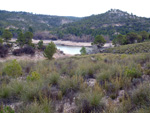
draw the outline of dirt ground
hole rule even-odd
[[[14,60],[12,59],[21,60],[26,60],[31,61],[29,60],[33,61],[37,61],[47,59],[43,56],[43,52],[36,51],[34,56],[28,55],[24,55],[26,54],[19,56],[15,56],[10,54],[5,58],[0,58],[0,62],[4,62],[8,60]],[[54,54],[54,58],[57,59],[68,57],[74,56],[73,55],[61,53],[62,52],[58,51]]]

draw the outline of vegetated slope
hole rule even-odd
[[[55,16],[45,15],[35,14],[24,12],[12,12],[0,10],[0,27],[7,28],[13,28],[17,29],[19,28],[25,30],[27,30],[29,27],[30,25],[35,31],[38,30],[42,30],[40,31],[48,30],[53,29],[51,28],[57,27],[64,24],[73,22],[78,20],[81,18],[73,17],[69,17]]]
[[[105,52],[110,53],[114,53],[125,54],[129,54],[142,53],[146,53],[150,52],[150,42],[149,41],[147,42],[133,44],[123,45],[118,47],[110,48],[106,49]]]
[[[120,10],[116,9],[111,9],[105,13],[97,15],[93,15],[88,17],[86,17],[76,22],[71,23],[69,24],[63,25],[62,30],[63,28],[64,33],[68,33],[73,34],[79,36],[83,34],[95,36],[99,34],[108,35],[112,37],[116,35],[117,34],[122,33],[120,34],[125,34],[132,31],[135,32],[143,31],[144,30],[148,32],[149,30],[150,32],[150,20],[149,18],[139,17],[132,14],[128,14],[127,12],[124,12]]]
[[[150,78],[150,54],[143,54],[128,55],[106,54],[99,54],[93,55],[77,56],[69,58],[56,60],[46,60],[37,62],[29,61],[11,61],[0,63],[0,75],[2,75],[0,78],[0,102],[1,110],[11,110],[2,105],[14,105],[15,113],[25,112],[26,113],[34,113],[38,112],[43,113],[47,112],[50,113],[62,113],[64,112],[69,113],[73,112],[78,113],[84,112],[85,113],[89,113],[93,112],[98,113],[149,113],[150,95],[150,84],[149,86]]]

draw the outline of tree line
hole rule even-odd
[[[112,41],[115,46],[122,45],[130,44],[143,42],[146,41],[150,40],[150,36],[149,33],[145,31],[142,31],[138,33],[132,32],[128,33],[125,35],[120,34],[116,36],[117,37],[112,40],[114,41]]]

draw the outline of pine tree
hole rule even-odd
[[[17,38],[17,42],[19,45],[19,46],[23,47],[23,46],[25,43],[25,38],[23,33],[21,32],[20,32]]]
[[[5,30],[4,31],[2,35],[2,37],[3,37],[5,42],[8,42],[9,39],[10,41],[13,36],[12,33],[8,30],[7,29]]]
[[[47,45],[46,48],[44,51],[44,56],[50,60],[51,60],[53,56],[57,49],[55,44],[53,42],[49,43],[48,47]]]
[[[83,55],[87,54],[86,49],[85,47],[82,47],[80,51],[81,55]]]
[[[107,42],[106,41],[103,36],[99,35],[97,35],[94,40],[93,44],[97,45],[98,48],[101,48],[103,46],[105,46],[103,45]]]

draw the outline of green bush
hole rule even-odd
[[[6,84],[2,84],[0,88],[0,98],[8,98],[11,94],[11,87],[7,86]]]
[[[44,53],[44,56],[50,60],[51,60],[53,56],[57,49],[55,44],[53,42],[49,43],[48,47],[47,45],[46,48],[46,50],[45,48],[43,55]]]
[[[57,73],[52,73],[49,78],[49,83],[54,85],[58,84],[60,77],[61,76]]]
[[[42,86],[41,82],[37,81],[39,82],[35,81],[31,81],[33,82],[28,82],[24,83],[23,89],[21,93],[21,99],[25,101],[29,101],[34,100],[34,99],[39,97],[39,94]]]
[[[102,72],[97,74],[96,76],[97,80],[101,81],[105,81],[106,80],[110,77],[112,77],[109,75],[111,75],[110,71],[104,71]]]
[[[23,109],[20,109],[20,112],[27,113],[53,113],[52,105],[50,100],[46,98],[42,99],[41,101],[41,98],[39,103],[37,100],[36,100],[30,104],[29,104],[26,106],[24,107],[23,105]]]
[[[5,75],[14,76],[18,76],[22,75],[23,71],[22,73],[22,68],[19,63],[15,60],[11,61],[10,63],[6,63],[5,68],[4,66],[3,72],[7,74]]]
[[[32,81],[41,79],[40,78],[40,74],[34,71],[34,72],[31,73],[31,76],[27,76],[27,80],[31,80]]]
[[[83,78],[79,76],[75,76],[75,74],[73,77],[69,78],[70,77],[64,78],[64,79],[60,81],[59,85],[61,90],[63,94],[67,94],[65,93],[70,90],[76,91],[82,88],[79,86],[83,86],[80,84],[83,84]]]
[[[102,101],[101,100],[103,96],[102,90],[98,85],[97,83],[94,87],[95,88],[91,91],[88,91],[88,90],[81,94],[81,95],[78,101],[77,102],[79,109],[78,107],[79,112],[84,112],[82,113],[86,112],[84,113],[90,113],[101,112],[104,107],[104,105]]]
[[[127,77],[136,78],[141,77],[142,73],[141,72],[138,68],[134,67],[130,68],[128,67],[127,66],[124,72],[124,73]]]
[[[11,95],[16,95],[14,96],[19,95],[20,95],[23,89],[24,83],[24,81],[20,81],[15,80],[11,81],[8,85],[11,89]]]

